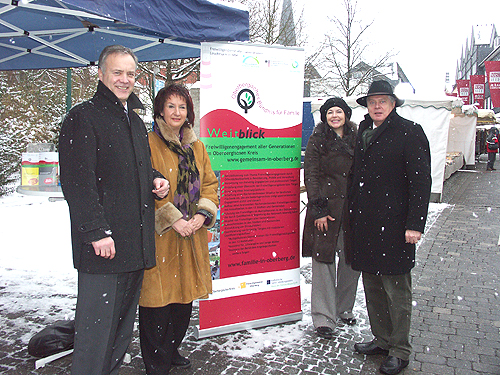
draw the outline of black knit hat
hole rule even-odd
[[[327,111],[332,107],[338,107],[342,109],[348,121],[349,120],[350,120],[352,114],[352,110],[351,109],[343,99],[339,97],[332,97],[327,100],[320,108],[321,121],[324,123],[327,123],[326,116]]]
[[[389,82],[383,80],[373,81],[370,87],[366,96],[356,99],[357,103],[367,108],[367,99],[369,96],[382,95],[388,95],[394,97],[396,101],[396,107],[401,106],[405,101],[400,99],[393,93],[393,89]]]

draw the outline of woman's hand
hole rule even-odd
[[[193,225],[192,227],[191,221],[187,221],[181,218],[181,219],[177,220],[172,226],[172,227],[177,233],[183,237],[187,237],[192,235],[194,232]]]
[[[162,199],[167,196],[170,187],[169,185],[169,181],[165,179],[161,178],[154,178],[153,183],[154,189],[152,190],[153,194],[155,194],[160,198]]]
[[[206,219],[204,215],[199,214],[195,214],[189,221],[190,224],[193,229],[193,233],[200,229],[203,225]]]
[[[326,232],[328,229],[328,220],[330,221],[334,221],[335,219],[329,215],[326,216],[318,219],[317,218],[314,222],[314,225],[318,230],[322,232]]]

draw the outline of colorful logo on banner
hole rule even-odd
[[[466,105],[470,104],[469,93],[470,95],[470,81],[468,80],[457,80],[456,82],[457,86],[458,96],[464,103]]]
[[[486,61],[485,66],[487,75],[487,79],[490,91],[491,98],[493,107],[500,107],[500,61]]]
[[[245,113],[248,113],[248,110],[254,106],[255,102],[255,95],[252,90],[248,89],[242,89],[238,94],[237,99],[238,105],[243,109]]]
[[[472,75],[471,74],[470,79],[472,90],[472,103],[478,105],[476,106],[480,109],[484,109],[485,89],[485,76],[483,75]]]

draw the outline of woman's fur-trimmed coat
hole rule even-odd
[[[307,189],[308,203],[304,228],[302,248],[302,256],[307,257],[312,257],[317,261],[332,264],[335,260],[335,252],[340,231],[347,214],[347,193],[348,179],[353,161],[356,132],[356,125],[350,121],[346,121],[344,128],[344,137],[340,138],[328,124],[319,123],[316,127],[308,142],[304,162],[304,181]],[[328,231],[324,233],[319,231],[314,224],[314,220],[329,215],[333,217],[335,221],[328,221]]]
[[[155,202],[155,216],[156,266],[145,271],[144,279],[139,304],[144,307],[162,307],[172,303],[189,303],[196,299],[207,298],[212,291],[212,284],[209,260],[207,228],[211,227],[215,224],[219,200],[217,195],[218,181],[212,169],[204,144],[198,140],[196,134],[190,126],[184,125],[182,145],[191,144],[200,176],[200,198],[197,209],[203,209],[211,213],[213,217],[209,225],[203,227],[190,237],[183,238],[172,228],[172,224],[182,217],[181,212],[173,204],[174,195],[177,188],[178,155],[169,149],[163,140],[154,132],[149,133],[149,142],[151,150],[151,160],[154,168],[162,173],[170,184],[170,189],[166,198]],[[179,143],[177,136],[161,119],[158,123],[161,133],[166,140]]]

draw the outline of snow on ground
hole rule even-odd
[[[30,338],[47,325],[57,320],[73,319],[77,285],[77,272],[73,269],[68,206],[65,201],[49,202],[47,198],[27,196],[14,193],[0,199],[0,236],[2,243],[0,250],[0,326],[7,331],[7,337],[16,337],[16,332],[24,332],[21,340],[27,344]],[[303,319],[293,324],[249,330],[245,335],[232,336],[219,348],[230,356],[250,357],[266,348],[286,345],[299,342],[305,329],[312,324],[310,312],[311,276],[311,258],[301,258],[301,291]],[[358,294],[354,312],[358,317],[366,315],[361,281],[358,287]],[[431,204],[429,210],[428,229],[434,222],[447,204]],[[341,336],[343,330],[361,330],[368,322],[360,321],[358,325],[350,328],[339,326]],[[301,193],[300,209],[304,208],[307,201],[306,193]],[[305,214],[305,209],[301,214],[301,233]]]
[[[16,325],[25,328],[20,332],[26,332],[26,327],[31,329],[22,339],[27,343],[30,337],[48,324],[61,319],[72,319],[74,315],[77,273],[72,264],[68,207],[65,201],[49,202],[47,198],[25,196],[15,193],[0,199],[0,237],[2,241],[0,249],[0,290],[7,293],[2,295],[0,305],[0,324],[6,330],[16,330]]]

